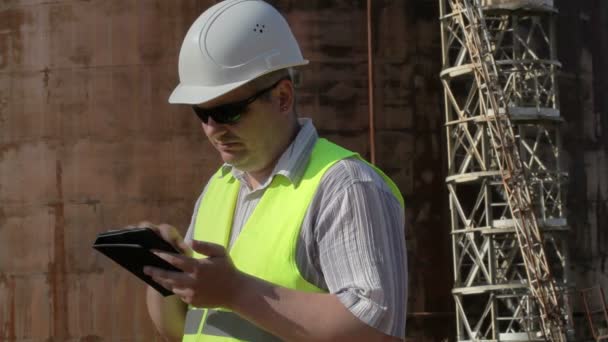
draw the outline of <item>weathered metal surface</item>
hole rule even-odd
[[[205,3],[198,1],[147,1],[8,1],[0,6],[0,341],[51,340],[155,340],[155,335],[144,306],[142,285],[94,253],[90,246],[97,232],[147,219],[171,221],[184,230],[195,197],[216,160],[205,145],[195,120],[189,113],[166,104],[168,94],[176,79],[175,67],[179,39]]]
[[[146,313],[141,284],[94,253],[88,246],[97,232],[146,219],[170,222],[185,230],[195,199],[209,175],[220,162],[206,142],[195,119],[187,109],[166,104],[166,98],[177,81],[177,56],[183,35],[196,16],[215,1],[161,1],[109,0],[34,2],[25,0],[4,2],[0,7],[0,226],[0,339],[21,341],[26,339],[151,340],[155,338]],[[449,265],[448,234],[444,223],[441,178],[441,114],[437,105],[441,86],[433,80],[441,64],[437,58],[439,49],[435,7],[413,1],[373,1],[374,56],[377,162],[394,178],[406,196],[411,277],[410,310],[432,313],[413,318],[408,334],[417,341],[445,339],[450,334]],[[369,157],[367,82],[366,10],[364,1],[270,1],[284,13],[312,64],[301,73],[303,80],[298,99],[298,112],[313,119],[322,134]]]
[[[604,1],[592,1],[576,2],[561,0],[555,3],[559,11],[557,34],[559,38],[558,51],[563,67],[559,77],[561,108],[565,123],[563,128],[564,154],[569,174],[568,199],[568,219],[572,229],[570,235],[570,254],[574,279],[577,288],[584,289],[599,285],[608,289],[608,269],[607,256],[608,236],[606,226],[608,219],[608,129],[606,123],[608,119],[608,95],[606,83],[608,79],[608,33],[606,29],[608,21],[608,3]],[[583,306],[580,300],[575,308],[575,322],[578,327],[587,327]],[[590,331],[585,331],[576,338],[583,340],[592,338]]]

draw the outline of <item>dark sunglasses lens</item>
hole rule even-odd
[[[197,116],[202,122],[206,124],[208,121],[209,116],[209,112],[208,111],[203,109],[196,106],[192,106],[193,111],[194,111]]]
[[[220,124],[230,124],[235,123],[241,118],[241,114],[245,108],[241,108],[245,106],[230,106],[220,107],[208,110],[196,106],[192,106],[193,110],[197,116],[203,123],[207,124],[210,116],[214,121]]]
[[[240,119],[241,115],[245,108],[242,106],[225,106],[223,107],[217,108],[211,116],[216,123],[225,124],[229,124],[236,123]]]

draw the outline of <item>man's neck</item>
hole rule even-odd
[[[268,178],[272,173],[278,161],[278,157],[268,166],[264,169],[252,172],[245,172],[245,178],[250,188],[253,190],[255,190],[262,186],[261,185],[265,183]]]
[[[275,156],[273,160],[264,168],[256,171],[245,172],[245,176],[248,183],[250,187],[254,190],[259,188],[270,177],[278,162],[280,158],[288,147],[291,145],[296,138],[301,126],[296,122],[290,137]]]

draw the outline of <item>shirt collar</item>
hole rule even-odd
[[[313,148],[318,138],[317,132],[310,118],[300,118],[298,120],[301,128],[295,138],[282,154],[270,175],[260,188],[263,189],[267,187],[275,176],[278,175],[286,177],[292,184],[297,185],[302,178]],[[245,172],[235,168],[231,165],[226,163],[221,168],[220,179],[231,172],[233,176],[244,184],[248,184],[245,180]]]

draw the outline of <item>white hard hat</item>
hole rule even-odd
[[[275,8],[261,0],[227,0],[216,4],[204,12],[192,25],[187,33],[182,45],[179,57],[179,72],[180,82],[169,98],[169,103],[199,104],[212,100],[256,78],[273,71],[295,66],[308,64],[308,60],[304,59],[297,43],[286,21]]]

